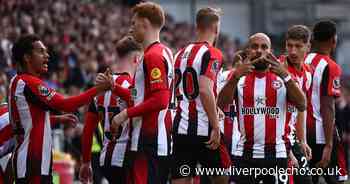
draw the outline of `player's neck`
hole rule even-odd
[[[29,67],[27,67],[27,68],[23,70],[23,73],[31,75],[39,78],[41,75],[41,74],[36,72],[32,69]]]
[[[294,68],[298,71],[301,71],[302,69],[302,65],[303,61],[300,61],[296,63],[289,62],[287,57],[287,61],[288,65],[292,66]]]
[[[215,40],[215,36],[213,36],[209,34],[205,33],[200,33],[200,32],[196,35],[198,35],[197,38],[197,42],[206,42],[210,45],[213,46],[213,44]]]
[[[332,49],[327,45],[319,43],[315,44],[314,44],[312,48],[312,51],[317,53],[330,56],[332,51]]]
[[[147,35],[146,34],[145,39],[143,43],[142,44],[144,49],[146,49],[152,44],[155,42],[159,42],[160,41],[159,36],[159,32],[157,31],[149,31]]]

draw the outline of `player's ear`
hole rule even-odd
[[[22,63],[26,66],[28,66],[28,64],[31,58],[31,55],[27,54],[24,54],[23,60],[24,62]]]
[[[311,43],[309,41],[307,44],[307,52],[308,54],[311,50]]]

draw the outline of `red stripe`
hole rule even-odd
[[[28,145],[27,162],[28,164],[27,169],[30,168],[31,175],[41,175],[41,170],[43,145],[45,120],[45,111],[44,111],[38,107],[32,104],[28,104],[32,120],[32,128],[30,131],[29,141]],[[46,151],[50,151],[51,153],[51,150],[44,150]],[[21,122],[24,123],[30,123],[28,122]]]
[[[269,115],[265,115],[265,153],[274,153],[276,152],[275,148],[276,144],[276,118],[274,117],[270,117]],[[273,73],[268,73],[266,76],[266,87],[265,91],[266,99],[266,106],[269,107],[276,107],[277,99],[277,93],[276,89],[273,88],[273,83],[276,82],[276,75],[272,74]]]
[[[15,76],[17,77],[13,80],[10,91],[11,100],[10,102],[11,106],[10,113],[10,120],[13,125],[14,126],[18,129],[22,128],[22,126],[20,122],[19,115],[19,114],[16,103],[15,98],[16,89],[18,84],[19,78],[19,76]],[[22,142],[20,140],[16,140],[20,143]]]
[[[243,107],[254,107],[254,92],[255,76],[253,75],[250,75],[246,76],[243,89]],[[251,152],[253,147],[254,141],[254,115],[244,115],[244,126],[246,137],[246,141],[244,144],[244,151],[246,151]]]
[[[343,144],[343,142],[337,142],[336,146],[337,152],[337,163],[339,167],[340,171],[338,172],[340,172],[340,176],[346,176],[347,174],[346,158],[345,157],[346,154],[345,151]]]
[[[101,95],[97,97],[97,102],[98,106],[103,106],[104,104],[104,95]]]
[[[231,165],[231,158],[226,146],[225,145],[224,141],[221,138],[221,143],[219,147],[220,157],[221,163],[221,167],[224,168],[229,168]]]
[[[1,116],[6,113],[8,112],[8,110],[7,106],[4,106],[0,108],[0,116]]]

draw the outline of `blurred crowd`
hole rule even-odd
[[[113,68],[116,61],[115,42],[127,33],[130,22],[130,11],[131,1],[119,1],[97,0],[93,1],[49,0],[0,0],[0,102],[6,102],[6,96],[8,85],[12,76],[16,74],[12,64],[11,53],[12,43],[21,35],[31,33],[39,35],[43,42],[48,47],[50,56],[49,67],[49,73],[45,76],[45,80],[49,86],[65,94],[70,95],[79,94],[81,90],[86,88],[93,83],[94,78],[99,71],[104,71],[107,66]],[[194,39],[193,25],[183,22],[176,22],[172,17],[167,15],[166,18],[166,23],[161,35],[161,41],[170,47],[174,53],[188,42]],[[77,128],[64,128],[64,151],[71,153],[76,160],[79,161],[80,151],[80,137],[82,130],[82,125]],[[222,49],[224,54],[224,62],[229,63],[232,59],[234,53],[239,46],[239,42],[232,40],[227,36],[221,35],[217,46]],[[80,109],[77,115],[80,115],[80,120],[83,121],[82,113],[85,109]]]

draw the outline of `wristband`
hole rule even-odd
[[[286,83],[290,80],[292,79],[291,75],[288,74],[287,76],[283,78],[284,83]]]

